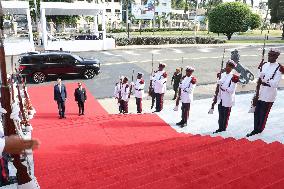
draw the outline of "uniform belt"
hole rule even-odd
[[[271,87],[269,84],[262,82],[261,85],[264,86]]]

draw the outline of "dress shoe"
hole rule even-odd
[[[176,98],[171,99],[174,100],[176,100]]]
[[[258,132],[254,130],[252,132],[247,134],[246,137],[248,137],[258,134]]]
[[[185,128],[183,127],[187,126],[187,123],[184,123],[180,125],[181,128]]]
[[[225,131],[223,130],[219,129],[214,132],[212,133],[214,134],[219,133]]]
[[[181,120],[180,122],[176,123],[177,126],[180,126],[184,124]]]

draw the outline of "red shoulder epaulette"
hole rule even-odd
[[[142,84],[144,84],[144,80],[142,78],[139,83]]]
[[[165,71],[162,76],[165,78],[167,78],[167,73]]]
[[[191,81],[192,84],[196,84],[197,80],[194,76],[193,78],[192,76]]]
[[[239,76],[238,76],[234,74],[232,78],[232,81],[235,83],[239,82]]]
[[[280,68],[279,70],[283,75],[284,73],[284,66],[280,64]]]

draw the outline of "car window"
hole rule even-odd
[[[82,57],[81,57],[77,55],[72,54],[74,55],[71,56],[75,57],[73,58],[81,62],[83,61]]]
[[[60,63],[61,61],[60,57],[57,55],[50,55],[48,59],[48,62],[51,63]]]
[[[36,55],[37,56],[31,56],[27,57],[27,62],[29,62],[31,64],[40,64],[44,62],[44,56],[40,56]]]
[[[74,57],[70,56],[61,56],[61,62],[65,64],[73,64],[75,61]]]

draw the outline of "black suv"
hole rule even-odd
[[[47,77],[52,76],[77,75],[82,76],[87,79],[91,79],[96,75],[100,73],[100,64],[99,60],[95,59],[86,59],[81,57],[77,55],[71,54],[70,52],[58,51],[52,51],[50,52],[32,52],[22,55],[19,60],[19,69],[22,75],[26,77],[36,83],[40,83],[44,82]]]

